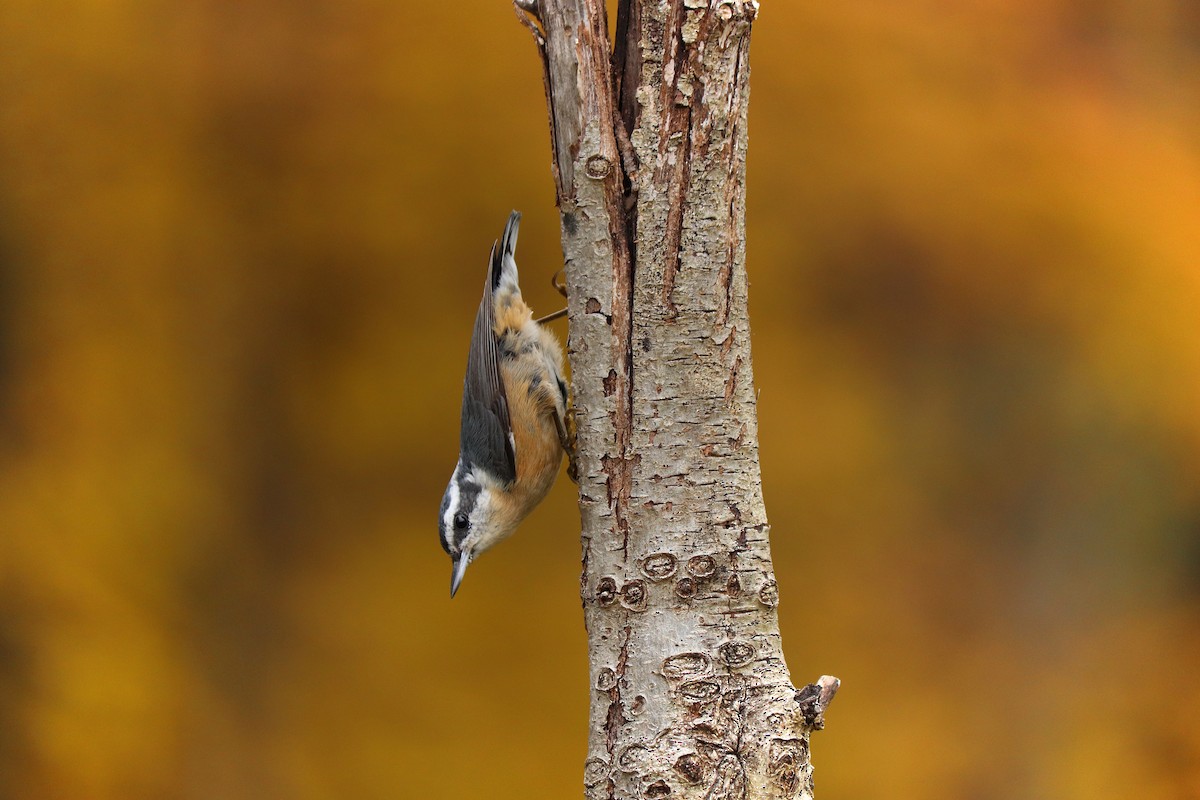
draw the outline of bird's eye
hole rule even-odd
[[[465,513],[460,512],[455,514],[453,522],[456,530],[464,530],[467,528],[469,520]]]

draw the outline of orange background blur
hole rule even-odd
[[[454,459],[464,356],[488,249],[511,207],[525,211],[520,250],[528,298],[539,314],[561,305],[546,283],[560,261],[541,80],[533,46],[504,0],[440,3],[253,0],[6,0],[0,7],[0,798],[578,798],[588,703],[573,490],[565,481],[516,538],[475,564],[453,604],[434,517]],[[789,661],[797,683],[834,672],[845,685],[813,747],[819,799],[1200,798],[1200,6],[1193,0],[765,0],[753,37],[748,246],[763,469]]]

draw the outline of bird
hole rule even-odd
[[[492,245],[487,276],[470,343],[462,400],[459,456],[442,499],[439,518],[439,534],[442,547],[452,560],[451,598],[457,593],[468,565],[482,553],[510,535],[553,487],[565,452],[570,462],[569,473],[574,480],[574,428],[563,370],[562,347],[554,334],[535,319],[522,297],[515,254],[521,214],[514,210],[509,217],[500,240]]]

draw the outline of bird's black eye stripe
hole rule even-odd
[[[458,530],[463,530],[467,528],[468,522],[468,518],[466,514],[462,512],[457,512],[454,517],[454,527]]]

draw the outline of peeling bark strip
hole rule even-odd
[[[583,560],[581,583],[591,662],[591,726],[584,778],[586,798],[673,798],[725,800],[812,798],[809,732],[820,727],[837,679],[827,678],[796,691],[783,658],[759,469],[756,415],[746,298],[744,231],[749,35],[759,7],[754,0],[620,0],[615,50],[610,54],[604,0],[517,0],[518,14],[535,35],[543,62],[551,127],[552,159],[567,274],[573,392],[576,411]]]

